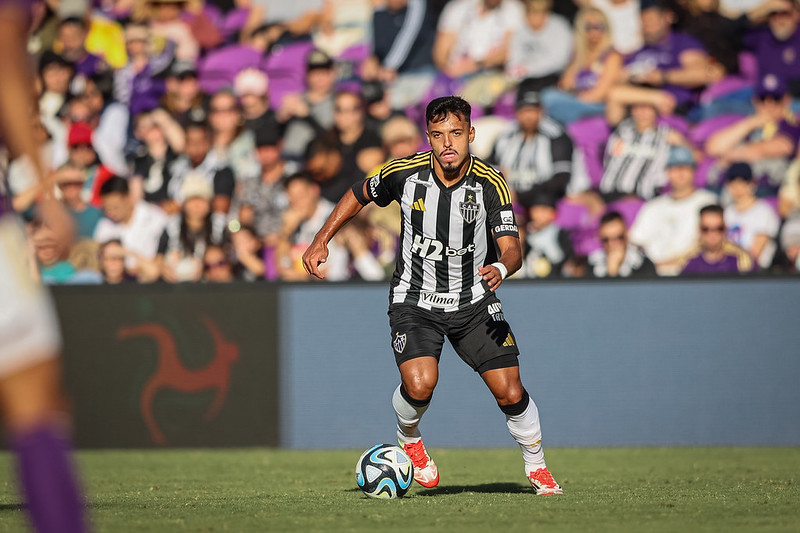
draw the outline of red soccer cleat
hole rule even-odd
[[[434,462],[429,456],[421,439],[417,441],[404,444],[400,443],[411,460],[414,466],[414,478],[418,483],[427,488],[435,487],[439,482],[439,477],[438,470]]]

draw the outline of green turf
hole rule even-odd
[[[416,485],[403,500],[382,501],[365,498],[355,486],[353,468],[360,451],[281,451],[260,449],[199,451],[96,451],[79,453],[94,524],[99,532],[200,532],[325,531],[480,532],[503,533],[508,531],[725,532],[800,531],[800,448],[641,448],[633,449],[550,449],[547,455],[549,466],[566,491],[563,496],[535,497],[521,476],[521,462],[518,450],[431,450],[441,471],[441,486],[427,490]],[[24,531],[23,513],[11,479],[10,456],[0,453],[0,531]]]

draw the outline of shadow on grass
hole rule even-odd
[[[526,486],[514,483],[488,483],[490,484],[468,485],[449,485],[439,486],[429,489],[421,489],[418,487],[415,491],[415,495],[420,496],[427,496],[448,495],[466,493],[473,493],[496,494],[503,493],[514,494],[527,493],[531,492],[531,488]]]
[[[406,496],[417,496],[426,497],[442,495],[449,495],[467,493],[500,494],[504,493],[509,494],[514,494],[531,493],[531,487],[513,483],[489,483],[491,484],[467,485],[452,485],[438,486],[434,488],[428,489],[416,485],[411,493]],[[346,489],[346,492],[362,492],[357,488],[352,489]]]
[[[18,503],[15,504],[8,503],[4,504],[0,504],[0,512],[9,511],[21,511],[26,509],[26,505]]]

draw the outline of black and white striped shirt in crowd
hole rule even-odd
[[[573,144],[563,127],[555,121],[545,116],[540,119],[536,135],[527,138],[518,125],[500,135],[495,142],[490,160],[505,172],[510,187],[518,193],[524,193],[541,184],[556,178],[559,182],[559,189],[566,188],[572,172]],[[563,189],[558,194],[563,195]]]
[[[647,199],[653,198],[666,183],[665,165],[668,158],[669,150],[668,140],[670,129],[667,125],[661,124],[654,128],[641,133],[635,127],[632,119],[628,118],[621,122],[608,141],[604,161],[604,173],[600,183],[600,192],[606,194],[631,194]]]
[[[490,292],[477,269],[497,260],[495,239],[504,236],[518,237],[508,187],[502,175],[475,156],[470,156],[469,167],[463,179],[453,186],[447,187],[433,173],[433,153],[429,151],[387,163],[378,174],[368,179],[368,198],[381,207],[396,201],[401,205],[402,223],[400,247],[390,291],[390,303],[414,305],[425,309],[449,312],[464,309],[476,303]]]

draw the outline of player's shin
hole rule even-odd
[[[52,424],[43,423],[39,426],[16,432],[10,440],[17,455],[19,472],[22,488],[34,530],[40,533],[81,533],[88,530],[85,522],[83,505],[74,470],[69,457],[69,445],[61,429]]]
[[[521,448],[525,465],[526,474],[545,467],[544,454],[541,444],[541,429],[537,407],[526,391],[524,391],[522,399],[517,403],[500,407],[506,416],[507,424],[509,431]]]
[[[410,397],[401,383],[394,392],[392,399],[393,406],[397,420],[397,432],[399,441],[403,444],[419,440],[421,436],[418,427],[421,418],[427,409],[430,403],[430,398],[423,400],[416,400]]]

